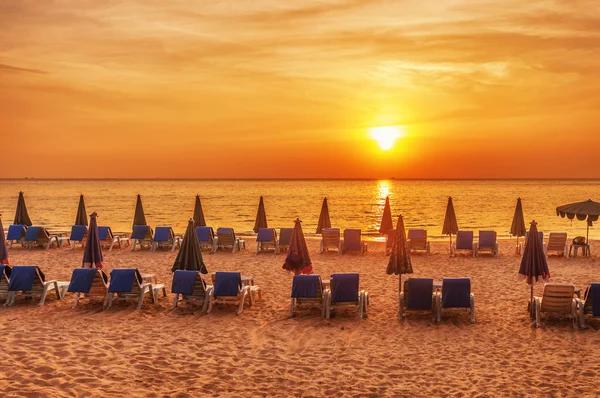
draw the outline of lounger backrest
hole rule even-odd
[[[242,285],[241,276],[241,272],[216,272],[214,275],[214,296],[217,297],[223,296],[228,297],[235,297],[240,293]]]
[[[171,226],[158,226],[155,228],[154,235],[154,241],[157,242],[172,242],[174,239],[174,233]]]
[[[101,286],[107,287],[107,277],[105,273],[101,270],[96,268],[78,268],[73,270],[72,276],[68,288],[68,292],[79,293],[89,293],[90,289],[91,289],[95,282]]]
[[[196,227],[196,234],[199,241],[199,242],[204,243],[212,243],[212,242],[214,238],[214,232],[212,228],[213,227],[202,226],[198,226],[200,227]]]
[[[495,231],[479,231],[479,240],[478,240],[480,249],[481,248],[494,248],[496,244],[496,241],[497,235]]]
[[[442,304],[443,308],[470,308],[470,278],[444,278],[442,285]]]
[[[361,251],[361,247],[362,243],[361,238],[361,229],[344,229],[344,247],[345,251]]]
[[[88,230],[87,226],[83,225],[74,225],[71,230],[70,239],[70,240],[79,242],[83,240],[88,231]]]
[[[574,296],[575,287],[571,284],[566,284],[546,283],[544,288],[541,306],[541,312],[547,312],[570,313],[572,308],[572,303]]]
[[[219,245],[232,246],[234,245],[235,241],[235,233],[233,229],[234,228],[218,228],[217,231],[217,235],[219,243]]]
[[[41,233],[42,229],[42,227],[36,226],[31,226],[27,228],[25,235],[25,241],[31,242],[36,241],[37,241],[38,237]]]
[[[407,309],[414,310],[431,310],[433,303],[433,278],[409,278],[405,283],[405,302],[407,306]]]
[[[22,225],[18,225],[17,224],[13,225],[10,225],[8,229],[7,238],[8,241],[16,241],[20,240],[25,236],[26,230],[26,226]]]
[[[325,247],[338,247],[340,242],[340,229],[338,228],[324,228],[321,232],[322,236],[322,240],[324,244]]]
[[[541,243],[543,244],[544,236],[544,234],[541,230],[540,232],[539,230],[538,235],[540,242]],[[526,232],[525,239],[527,242],[527,239],[529,232]]]
[[[276,242],[277,238],[275,229],[273,228],[259,228],[257,236],[257,242]]]
[[[459,250],[472,250],[473,248],[473,231],[458,231],[456,237],[456,249]]]
[[[153,239],[152,234],[152,229],[147,225],[135,225],[132,230],[131,239],[144,240],[151,240]]]
[[[184,270],[176,270],[173,276],[172,289],[172,293],[178,293],[187,296],[204,296],[206,289],[206,284],[198,271]]]
[[[118,269],[112,269],[111,274],[109,288],[109,293],[128,293],[134,291],[137,286],[138,290],[142,280],[142,279],[138,269],[136,268],[122,268]]]
[[[391,229],[387,232],[386,237],[386,248],[392,248],[395,234],[395,229]]]
[[[408,232],[407,238],[409,242],[409,248],[414,249],[419,249],[426,250],[427,246],[427,230],[423,229],[409,229]]]
[[[322,296],[322,291],[323,291],[321,278],[320,275],[295,275],[293,279],[291,298],[317,298]]]
[[[280,246],[288,246],[290,245],[293,231],[293,228],[281,228],[280,231],[279,238],[279,242]]]
[[[98,230],[99,240],[103,241],[107,240],[111,241],[115,237],[114,236],[110,227],[106,226],[98,226]]]
[[[8,291],[31,291],[35,285],[41,286],[45,279],[44,275],[41,271],[38,266],[15,266],[12,268]]]
[[[547,250],[555,251],[563,251],[567,242],[567,232],[550,232],[549,235],[547,247]]]
[[[586,290],[584,298],[584,313],[591,313],[595,316],[600,316],[600,283],[591,283]]]
[[[355,273],[342,273],[340,274],[335,274],[331,275],[330,284],[332,294],[331,296],[332,302],[359,302],[359,274]]]

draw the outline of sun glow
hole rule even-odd
[[[403,131],[403,127],[399,126],[382,126],[380,127],[374,127],[369,129],[370,134],[373,139],[379,144],[380,149],[385,151],[389,150],[393,147],[396,140],[404,135]]]

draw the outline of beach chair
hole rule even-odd
[[[171,249],[171,252],[174,252],[175,248],[179,246],[180,242],[179,237],[175,236],[172,227],[168,226],[157,226],[155,230],[152,244],[151,251],[155,251],[159,248],[167,247]]]
[[[455,257],[458,252],[470,252],[475,258],[475,247],[473,237],[473,231],[460,231],[460,229],[457,233],[455,242],[453,242],[452,251],[452,256]]]
[[[361,239],[361,229],[344,229],[344,237],[342,247],[342,254],[349,252],[357,252],[361,254],[367,251],[367,243]]]
[[[0,264],[0,298],[5,299],[5,301],[8,297],[8,289],[12,267],[9,265],[4,264]]]
[[[13,243],[20,244],[23,248],[24,244],[25,236],[27,227],[24,225],[20,225],[14,224],[16,225],[10,225],[8,229],[6,240],[9,248],[12,248]]]
[[[256,253],[257,253],[271,249],[277,254],[279,251],[279,246],[277,238],[277,234],[275,228],[259,228],[256,241]]]
[[[105,302],[108,291],[108,275],[103,270],[96,268],[76,268],[73,271],[67,292],[75,293],[73,308],[77,306],[82,297],[88,298],[99,297]]]
[[[319,253],[329,252],[331,250],[336,250],[340,254],[343,252],[342,243],[340,236],[340,228],[323,228],[321,232],[322,237],[320,245]]]
[[[173,274],[172,288],[172,292],[174,295],[173,309],[177,307],[181,296],[181,299],[188,304],[194,304],[202,306],[202,312],[206,312],[213,286],[207,285],[201,275],[199,271],[177,270]]]
[[[586,328],[586,317],[588,316],[596,318],[600,317],[600,283],[592,283],[586,288],[583,300],[578,300],[578,307],[580,323],[581,328],[584,329]]]
[[[324,317],[325,315],[328,291],[323,288],[321,277],[318,275],[295,275],[293,278],[292,289],[290,303],[290,316],[294,316],[294,311],[303,307],[307,308],[314,307],[320,307],[321,311],[321,316]]]
[[[385,248],[384,248],[386,256],[390,254],[393,247],[393,245],[395,234],[395,229],[391,229],[386,233],[386,237]]]
[[[465,309],[469,310],[471,324],[475,322],[475,303],[474,294],[470,291],[471,285],[470,278],[444,278],[442,284],[442,292],[436,295],[437,319],[438,324],[441,320],[441,317],[443,310],[452,309]]]
[[[368,304],[368,292],[359,289],[359,274],[355,273],[341,273],[339,274],[332,274],[330,278],[330,287],[327,293],[326,312],[326,318],[329,319],[331,311],[343,306],[352,306],[357,308],[359,319],[362,319],[364,313],[366,313]]]
[[[54,290],[58,300],[63,298],[68,282],[58,282],[55,280],[46,281],[45,276],[38,266],[14,266],[12,269],[9,282],[7,300],[4,306],[11,306],[15,304],[17,293],[21,292],[21,296],[33,298],[35,296],[40,296],[39,306],[44,305],[47,294],[50,289]]]
[[[290,245],[293,232],[293,228],[281,228],[280,230],[278,244],[278,253],[282,252],[286,252],[289,248]]]
[[[71,250],[75,249],[77,242],[83,247],[85,246],[85,242],[87,238],[88,231],[88,227],[84,225],[76,225],[72,227],[71,232],[69,237],[58,237],[58,244],[61,248],[65,243],[69,246]]]
[[[433,279],[429,278],[410,278],[404,282],[404,290],[399,295],[399,307],[398,318],[402,320],[405,311],[424,311],[431,312],[432,320],[436,321],[436,293],[434,292]]]
[[[153,231],[151,227],[146,225],[134,225],[132,233],[130,238],[133,242],[131,249],[131,251],[135,251],[136,246],[139,242],[140,249],[143,249],[145,245],[150,249],[152,249],[154,239],[153,235]]]
[[[201,249],[207,248],[212,249],[213,242],[215,237],[214,232],[212,227],[202,226],[198,226],[200,227],[196,227],[196,234],[201,247]]]
[[[253,303],[253,297],[250,286],[243,286],[240,272],[217,272],[212,275],[213,281],[213,288],[212,293],[209,297],[209,301],[207,313],[210,313],[214,304],[218,303],[238,305],[237,316],[242,313],[244,304],[247,303],[250,307]]]
[[[546,244],[544,241],[544,233],[540,231],[539,230],[538,235],[543,247],[544,253],[546,252]],[[526,232],[525,238],[523,242],[521,242],[521,246],[520,250],[521,256],[523,255],[526,245],[527,239],[529,232]]]
[[[245,249],[245,242],[236,236],[233,228],[218,228],[217,231],[216,236],[213,241],[212,253],[214,253],[219,249],[225,250],[230,248],[233,254],[237,250]]]
[[[32,226],[27,228],[25,235],[24,243],[24,247],[31,248],[35,246],[43,247],[44,249],[48,249],[54,244],[58,247],[58,235],[50,235],[46,228],[38,226]]]
[[[549,314],[555,316],[566,316],[576,322],[576,312],[578,305],[578,300],[574,296],[575,286],[571,284],[545,283],[542,297],[534,297],[535,321],[535,326],[540,328],[541,322],[542,314]]]
[[[567,239],[567,232],[550,232],[549,234],[548,241],[545,247],[545,253],[547,258],[551,252],[553,252],[560,256],[563,256],[568,259],[569,257],[569,253]]]
[[[423,229],[409,229],[408,231],[407,238],[408,248],[410,252],[414,252],[425,251],[426,255],[430,255],[430,243],[427,236],[427,230]]]
[[[109,246],[109,251],[111,251],[116,242],[119,248],[122,248],[123,244],[126,243],[129,245],[129,238],[124,237],[116,235],[115,236],[109,226],[98,226],[98,233],[100,242],[103,247],[107,245]]]
[[[145,295],[149,293],[153,304],[157,302],[159,292],[162,291],[165,298],[166,296],[166,289],[163,284],[143,283],[141,275],[137,268],[123,268],[121,269],[112,269],[110,277],[110,282],[104,305],[106,308],[110,308],[114,301],[133,301],[137,302],[137,310],[141,309]]]
[[[499,246],[497,240],[497,233],[494,231],[479,231],[479,236],[475,251],[475,256],[479,256],[480,252],[488,252],[492,254],[496,257],[499,257]]]

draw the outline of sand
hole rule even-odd
[[[354,310],[339,311],[329,320],[322,319],[317,309],[289,318],[290,275],[281,269],[284,255],[254,254],[254,243],[248,239],[248,250],[238,253],[220,253],[204,256],[209,271],[243,271],[262,287],[264,299],[237,316],[233,307],[216,307],[209,316],[187,306],[169,311],[172,301],[170,268],[176,254],[169,252],[133,252],[128,250],[105,252],[105,269],[136,266],[146,273],[155,273],[169,288],[169,297],[152,306],[148,300],[140,311],[122,302],[105,311],[100,303],[85,301],[72,310],[73,295],[68,294],[62,302],[51,296],[42,308],[20,298],[14,308],[0,308],[1,344],[0,392],[4,396],[125,396],[129,397],[264,396],[405,396],[416,397],[443,396],[596,396],[600,394],[600,321],[591,321],[589,330],[576,329],[569,320],[548,320],[538,330],[531,325],[526,308],[530,288],[517,279],[519,259],[513,255],[511,242],[501,242],[501,258],[448,257],[448,243],[433,243],[431,256],[413,255],[414,277],[470,277],[476,300],[476,324],[470,324],[467,312],[445,315],[440,324],[433,324],[429,314],[410,314],[402,321],[396,320],[398,277],[385,275],[387,261],[381,243],[370,243],[367,255],[318,255],[316,239],[308,241],[315,271],[325,276],[333,272],[361,272],[361,287],[369,292],[371,301],[366,319],[358,320]],[[50,279],[68,280],[73,268],[80,264],[82,249],[25,250],[17,248],[9,251],[12,265],[38,264]],[[570,282],[581,288],[598,277],[599,257],[570,259],[551,258],[548,263],[554,282]]]

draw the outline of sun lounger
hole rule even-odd
[[[105,302],[105,307],[110,308],[114,301],[137,301],[137,310],[141,309],[145,295],[149,293],[153,304],[158,300],[158,293],[162,290],[164,297],[166,297],[166,287],[162,284],[142,283],[142,277],[137,268],[125,268],[121,269],[114,269],[111,271],[110,282]]]
[[[583,300],[578,300],[578,307],[580,323],[581,328],[584,329],[586,328],[586,317],[588,316],[596,318],[600,317],[600,283],[591,283],[587,288],[585,292]]]
[[[293,279],[290,306],[290,316],[294,316],[294,311],[302,307],[308,308],[311,307],[319,307],[321,310],[321,317],[325,316],[328,291],[323,289],[321,278],[319,275],[295,275]]]
[[[2,298],[6,300],[8,297],[8,289],[12,268],[10,265],[0,264],[0,298]]]
[[[293,230],[293,228],[281,228],[280,230],[278,244],[279,252],[286,252],[289,248],[291,241]]]
[[[402,319],[405,311],[424,311],[431,312],[433,321],[436,321],[436,306],[435,308],[436,295],[433,288],[433,279],[429,278],[410,278],[404,282],[404,290],[399,295],[399,306],[398,319]]]
[[[345,229],[344,231],[343,248],[342,253],[355,252],[362,254],[367,251],[367,243],[361,239],[361,229]]]
[[[140,248],[142,250],[146,244],[149,249],[153,248],[152,247],[154,238],[153,237],[153,231],[151,227],[146,225],[134,225],[132,233],[130,239],[133,240],[131,251],[135,251],[136,246],[139,242]]]
[[[238,305],[237,316],[242,313],[244,304],[247,303],[250,307],[253,303],[253,297],[250,286],[243,286],[240,272],[216,272],[213,276],[213,285],[214,287],[210,296],[207,313],[210,313],[214,304],[217,303]]]
[[[478,241],[476,246],[475,255],[479,256],[480,253],[484,252],[488,252],[492,254],[496,257],[500,256],[499,255],[499,248],[497,240],[497,235],[495,231],[479,231],[479,236]]]
[[[27,227],[24,225],[10,225],[8,229],[6,240],[10,248],[12,248],[13,243],[20,244],[23,248],[24,244],[25,236]]]
[[[549,234],[548,241],[545,247],[545,253],[548,258],[550,252],[553,252],[564,257],[569,258],[569,253],[567,239],[567,232],[550,232]]]
[[[237,250],[245,249],[245,242],[236,236],[233,228],[217,228],[217,236],[214,238],[213,243],[212,253],[214,253],[219,249],[225,250],[230,248],[233,254]]]
[[[60,248],[66,243],[71,249],[75,248],[77,243],[81,244],[82,247],[85,246],[85,242],[87,238],[88,231],[88,227],[84,225],[76,225],[72,227],[71,232],[69,237],[58,237],[58,243]]]
[[[521,242],[521,247],[520,251],[521,255],[523,255],[526,245],[527,239],[529,232],[526,232],[525,238],[523,242]],[[538,235],[541,242],[542,243],[544,252],[546,252],[546,244],[544,241],[544,233],[540,231],[539,233],[538,231]]]
[[[196,227],[196,234],[199,242],[202,249],[207,248],[212,249],[213,244],[215,236],[214,237],[214,232],[212,227],[202,226],[198,226],[200,227]]]
[[[340,228],[323,228],[321,232],[322,237],[320,245],[319,253],[329,252],[331,250],[336,250],[340,255],[343,251],[342,242],[340,236]]]
[[[202,306],[202,312],[206,312],[211,293],[214,286],[208,285],[207,286],[199,271],[177,270],[173,274],[172,288],[172,292],[175,296],[174,297],[173,308],[177,307],[179,302],[180,296],[185,303],[198,305]]]
[[[359,274],[355,273],[342,273],[340,274],[333,274],[330,278],[330,287],[327,293],[326,318],[329,319],[331,311],[343,306],[352,306],[358,308],[358,316],[361,320],[365,312],[366,314],[368,303],[368,292],[359,289]]]
[[[536,327],[540,327],[541,323],[542,314],[550,314],[556,316],[567,316],[575,322],[576,318],[576,310],[579,302],[574,297],[575,286],[571,284],[545,283],[542,297],[534,297],[535,313],[536,322],[535,323]]]
[[[44,275],[38,266],[13,266],[8,287],[8,297],[4,306],[11,306],[15,304],[17,293],[20,292],[22,296],[28,297],[39,296],[40,298],[39,306],[43,306],[49,289],[53,289],[59,301],[64,296],[64,292],[69,282],[58,282],[55,280],[46,281]]]
[[[277,238],[277,234],[275,228],[259,228],[256,241],[256,252],[257,254],[262,251],[265,251],[269,249],[273,249],[274,253],[279,253],[279,247]]]
[[[179,237],[175,236],[172,227],[168,226],[157,226],[154,232],[154,236],[151,250],[155,251],[159,248],[165,247],[170,248],[172,253],[176,247],[180,245]]]
[[[129,245],[129,238],[124,237],[116,235],[115,236],[109,226],[98,226],[98,233],[100,242],[103,247],[107,245],[109,246],[109,251],[111,251],[115,243],[117,244],[119,248],[122,248],[123,244],[126,243]]]
[[[67,291],[71,293],[75,293],[75,298],[73,308],[77,306],[82,296],[86,298],[101,297],[102,301],[105,301],[108,293],[108,276],[103,270],[96,268],[78,268],[73,270],[72,276]]]
[[[54,243],[58,248],[58,239],[57,235],[50,235],[48,231],[44,227],[36,226],[32,226],[27,228],[25,235],[24,243],[24,247],[31,248],[35,246],[43,247],[45,249],[49,249]]]
[[[409,229],[407,236],[408,244],[408,248],[410,252],[414,252],[425,251],[427,255],[430,255],[430,243],[427,236],[427,230],[423,229]]]
[[[460,229],[457,233],[455,242],[453,242],[452,252],[452,256],[455,257],[458,252],[470,252],[475,258],[475,248],[473,238],[473,231],[460,231]]]
[[[443,310],[450,309],[465,309],[469,310],[471,323],[475,323],[475,304],[474,295],[471,291],[471,285],[470,278],[444,278],[442,284],[442,292],[436,296],[437,318],[438,324],[441,320],[441,317]]]

